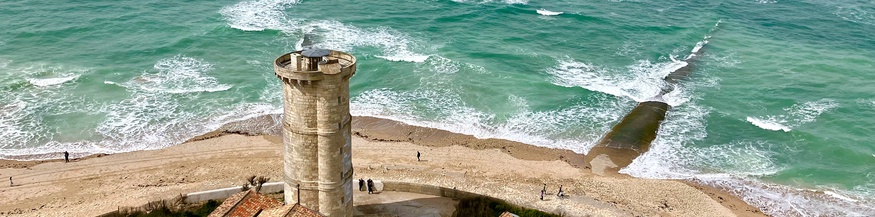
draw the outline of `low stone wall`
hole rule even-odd
[[[455,189],[437,186],[414,183],[391,181],[373,180],[374,184],[374,192],[390,191],[414,193],[428,195],[451,198],[484,197],[496,200],[500,199],[474,193]],[[187,193],[185,203],[195,203],[210,200],[224,199],[234,194],[242,191],[242,187],[232,187],[199,192]],[[283,182],[271,182],[263,184],[260,193],[278,193],[283,191]],[[358,187],[358,180],[353,180],[354,189]]]
[[[242,187],[234,187],[211,190],[207,191],[197,192],[186,194],[185,203],[195,203],[209,200],[213,200],[224,199],[229,197],[234,194],[242,191]],[[283,182],[272,182],[268,183],[263,183],[260,193],[277,193],[283,191]]]
[[[451,188],[421,184],[413,183],[390,181],[382,181],[382,191],[391,191],[406,192],[422,194],[442,197],[453,198],[483,197],[486,197],[491,199],[500,200],[500,199],[495,198],[484,195],[474,193]]]

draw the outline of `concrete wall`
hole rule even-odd
[[[210,200],[215,200],[224,199],[229,197],[234,194],[242,191],[242,187],[232,187],[228,188],[225,188],[206,191],[190,193],[186,195],[185,203],[195,203]],[[260,193],[274,193],[283,192],[284,182],[272,182],[263,184]]]

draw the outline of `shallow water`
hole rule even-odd
[[[782,1],[744,0],[699,2],[677,1],[439,1],[304,1],[282,0],[244,1],[97,1],[62,3],[39,0],[0,3],[0,96],[0,159],[70,150],[75,155],[102,152],[111,153],[160,148],[181,142],[232,121],[281,112],[279,84],[272,74],[271,60],[296,48],[304,33],[315,35],[316,46],[350,52],[359,58],[359,71],[351,82],[353,115],[375,116],[487,138],[503,138],[541,146],[562,148],[584,153],[638,101],[663,100],[673,105],[650,151],[621,172],[645,178],[691,178],[737,191],[745,200],[775,215],[872,215],[875,196],[875,118],[875,91],[871,84],[875,62],[875,7],[872,1]],[[707,35],[711,37],[690,77],[674,85],[663,82],[662,78]],[[676,90],[658,100],[654,94],[671,85]],[[544,17],[536,12],[540,8],[564,14]]]

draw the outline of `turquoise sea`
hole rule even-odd
[[[21,0],[0,3],[0,159],[44,158],[65,150],[80,156],[92,153],[114,153],[168,147],[227,123],[281,112],[279,81],[272,75],[272,59],[297,48],[304,34],[314,35],[315,46],[350,52],[358,57],[358,72],[351,82],[353,114],[379,117],[486,138],[501,138],[584,153],[639,101],[660,100],[673,105],[650,150],[621,172],[644,178],[683,178],[727,189],[774,216],[875,216],[875,30],[875,0],[716,0],[712,1],[634,0],[538,1],[534,0],[304,1],[289,0],[91,1]],[[708,41],[690,76],[677,84],[666,84],[662,79],[698,42]],[[666,86],[675,86],[670,95],[654,98]],[[541,8],[562,14],[547,17],[536,12]]]

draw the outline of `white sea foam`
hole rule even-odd
[[[789,132],[793,129],[783,124],[787,124],[788,121],[780,117],[770,116],[766,116],[765,119],[756,118],[752,117],[747,117],[746,120],[754,125],[763,129],[774,131],[778,131],[780,130],[785,132]]]
[[[630,105],[622,103],[611,97],[597,98],[600,106],[580,105],[544,111],[531,111],[526,104],[525,99],[514,97],[509,97],[520,109],[504,121],[500,121],[493,115],[468,106],[460,97],[458,93],[445,89],[437,90],[418,90],[402,92],[389,89],[378,89],[365,92],[350,101],[353,115],[379,117],[399,121],[413,125],[446,130],[453,132],[471,135],[480,138],[501,138],[546,147],[567,149],[583,154],[598,139],[598,135],[611,127],[611,123],[615,122]]]
[[[857,202],[860,200],[853,199],[847,196],[845,196],[833,191],[824,191],[824,193],[835,198],[843,200],[850,202]]]
[[[148,72],[121,85],[127,88],[133,88],[151,92],[175,93],[178,94],[187,93],[224,91],[229,89],[233,86],[225,84],[220,84],[216,78],[204,74],[212,69],[212,65],[200,59],[178,55],[174,57],[163,59],[157,62],[153,68],[158,72]]]
[[[556,12],[547,10],[542,8],[543,9],[540,9],[536,10],[537,13],[544,16],[554,16],[563,14],[565,12]]]
[[[657,63],[652,63],[646,60],[638,62],[624,69],[612,69],[599,67],[567,58],[558,59],[558,65],[546,70],[552,76],[551,80],[554,84],[567,87],[581,87],[593,91],[600,92],[616,96],[627,97],[638,102],[654,100],[663,100],[673,106],[688,101],[688,96],[675,94],[658,97],[664,88],[672,88],[679,89],[684,87],[676,86],[669,87],[668,83],[662,79],[670,73],[688,64],[682,61]]]
[[[26,80],[31,84],[35,86],[44,87],[57,85],[61,84],[78,79],[81,76],[77,74],[70,74],[72,75],[61,76],[63,77],[45,78],[30,78]]]
[[[696,175],[693,179],[697,182],[708,185],[724,188],[737,195],[746,202],[759,207],[768,209],[760,209],[766,214],[772,216],[871,216],[875,215],[875,208],[869,206],[868,202],[858,201],[839,194],[835,192],[823,191],[822,192],[802,189],[796,189],[783,186],[765,183],[741,176],[724,175],[720,176],[706,175]]]
[[[700,183],[725,189],[751,204],[769,209],[762,209],[766,214],[776,216],[841,216],[845,215],[858,216],[870,216],[875,213],[875,209],[868,207],[867,202],[857,201],[844,192],[836,192],[821,194],[809,190],[795,189],[756,181],[758,177],[775,174],[783,169],[772,160],[782,152],[790,151],[790,147],[772,145],[765,142],[740,139],[729,143],[700,148],[689,144],[703,142],[707,136],[706,125],[710,109],[691,103],[687,103],[682,106],[673,108],[660,127],[659,132],[649,151],[634,160],[632,164],[619,172],[637,177],[661,179],[689,179]]]
[[[496,1],[492,0],[452,0],[453,2],[464,3],[469,3],[482,4],[494,2]],[[501,0],[500,2],[504,3],[505,4],[519,4],[524,5],[528,4],[528,0]]]
[[[842,5],[836,9],[835,15],[844,20],[856,23],[864,24],[869,25],[875,25],[875,8],[871,4],[864,4],[856,3],[858,4],[849,3],[845,2],[846,5]]]
[[[838,103],[831,99],[823,99],[816,101],[807,102],[800,104],[796,104],[788,108],[783,109],[787,114],[761,116],[757,117],[747,117],[747,121],[760,128],[774,131],[781,130],[787,132],[801,125],[815,121],[818,116],[839,106]]]
[[[434,58],[430,58],[427,62],[430,67],[431,71],[442,74],[452,74],[458,72],[462,66],[462,64],[449,59],[439,55],[434,56]]]
[[[3,69],[8,67],[11,62],[12,64],[12,61],[10,60],[0,59],[0,69]]]
[[[24,88],[0,94],[0,137],[4,138],[0,143],[0,158],[21,153],[27,154],[31,152],[23,152],[18,149],[31,145],[43,143],[52,139],[58,126],[47,124],[43,117],[55,115],[61,115],[85,111],[90,108],[82,108],[81,104],[85,103],[81,96],[75,96],[69,90],[70,86],[58,86],[54,88]],[[37,77],[55,76],[68,74],[77,76],[88,72],[88,70],[65,66],[56,66],[41,64],[29,64],[22,66],[11,66],[9,70],[0,71],[0,86],[17,85]],[[36,81],[37,84],[46,85],[50,83],[64,83],[59,81]]]
[[[256,0],[252,1],[245,1],[229,6],[223,7],[220,12],[228,22],[228,26],[245,31],[262,31],[266,29],[287,30],[291,29],[296,21],[287,18],[287,14],[285,13],[285,9],[299,3],[299,0]]]
[[[620,171],[637,177],[652,178],[688,178],[690,174],[697,173],[689,168],[690,164],[694,163],[698,160],[702,160],[697,156],[710,153],[699,150],[688,148],[688,143],[700,141],[707,137],[707,128],[705,119],[710,115],[710,109],[705,107],[687,103],[682,106],[674,107],[671,112],[668,112],[664,122],[661,124],[656,137],[649,150],[633,161],[634,162]]]
[[[349,51],[359,47],[374,47],[382,50],[382,54],[374,56],[392,61],[423,62],[429,58],[429,55],[417,53],[411,50],[411,47],[416,45],[415,41],[408,35],[389,28],[364,29],[342,23],[335,21],[317,21],[307,24],[307,27],[313,29],[311,32],[320,36],[319,39],[315,41],[313,46],[323,48],[345,51]]]
[[[297,50],[303,49],[303,33],[315,35],[312,46],[320,48],[331,49],[350,52],[360,47],[372,47],[380,49],[382,53],[373,56],[391,61],[395,61],[419,63],[426,62],[432,55],[417,52],[412,49],[417,43],[411,37],[404,33],[386,27],[365,29],[331,20],[325,20],[309,21],[292,18],[283,11],[301,2],[292,0],[263,0],[259,1],[246,1],[223,8],[220,12],[228,22],[228,26],[246,31],[261,31],[266,29],[279,30],[291,35],[301,35],[301,39],[293,46]]]
[[[428,55],[406,54],[396,54],[392,56],[386,56],[378,55],[374,57],[376,57],[384,59],[391,61],[406,62],[414,62],[418,63],[425,62],[429,57]]]

